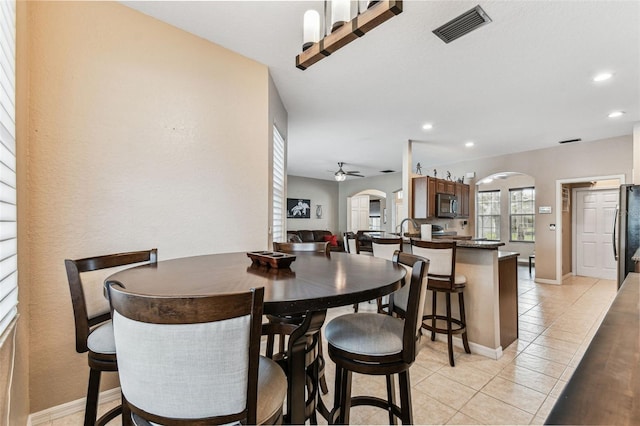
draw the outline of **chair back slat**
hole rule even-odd
[[[343,239],[344,243],[345,251],[351,254],[359,254],[359,241],[356,235],[352,232],[345,232],[343,235]]]
[[[329,242],[304,242],[300,243],[280,242],[273,242],[273,247],[274,251],[288,253],[319,253],[327,255],[325,256],[330,256],[330,249]]]
[[[453,289],[455,285],[456,242],[452,241],[442,242],[430,241],[412,240],[412,253],[421,256],[430,260],[429,275],[429,284],[441,288],[448,288]]]
[[[402,251],[402,237],[396,238],[372,238],[372,244],[373,256],[381,258],[388,260],[392,260],[395,250]]]
[[[193,424],[197,423],[216,424],[235,422],[255,424],[260,338],[263,308],[264,288],[258,288],[242,293],[181,297],[156,297],[130,293],[117,282],[107,283],[113,314],[114,333],[122,391],[133,412],[154,423],[166,424],[167,419],[181,419],[176,423]]]
[[[414,361],[418,351],[418,343],[420,336],[420,329],[422,321],[423,311],[426,298],[426,284],[425,279],[429,266],[428,260],[415,255],[396,251],[393,257],[393,261],[406,267],[410,272],[407,276],[410,281],[406,284],[409,288],[407,307],[403,314],[405,320],[403,334],[403,359],[406,363],[410,364]]]

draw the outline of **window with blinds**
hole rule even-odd
[[[527,242],[535,242],[535,188],[529,187],[530,188],[509,189],[510,198],[510,241]]]
[[[479,191],[477,194],[477,207],[476,234],[478,238],[483,238],[490,240],[499,241],[501,238],[500,232],[501,226],[501,203],[499,190],[494,190],[490,191]]]
[[[16,156],[15,121],[15,1],[1,1],[0,6],[0,337],[17,314],[18,291],[17,284],[17,223],[16,194]]]
[[[285,201],[285,142],[275,126],[273,126],[273,174],[272,178],[273,184],[272,191],[273,207],[272,240],[275,242],[281,242],[285,241],[284,231],[285,227],[285,217],[284,213],[285,209],[284,205]]]

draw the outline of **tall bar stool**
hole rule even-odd
[[[351,232],[344,232],[343,235],[344,246],[347,253],[354,254],[360,254],[359,241],[355,233]]]
[[[428,269],[429,261],[420,257],[396,251],[393,258],[394,263],[403,265],[408,271],[406,280],[410,296],[404,319],[385,314],[373,313],[357,313],[343,315],[332,320],[327,325],[325,331],[329,355],[336,365],[334,407],[330,421],[339,424],[349,424],[350,406],[370,405],[387,410],[389,417],[389,424],[396,424],[396,418],[400,418],[403,424],[413,424],[409,368],[414,362],[419,349],[420,327],[426,295],[426,287],[423,279]],[[352,372],[369,375],[385,375],[387,383],[387,400],[371,396],[361,396],[351,397],[351,388]],[[395,387],[393,377],[396,373],[399,377],[400,407],[395,403]]]
[[[302,323],[308,320],[307,315],[296,315],[286,316],[266,315],[269,323],[263,325],[263,334],[267,336],[266,356],[279,362],[288,372],[288,364],[291,342],[291,336]],[[325,361],[322,351],[322,334],[319,332],[308,335],[305,349],[307,369],[311,378],[307,383],[307,410],[313,423],[318,424],[315,416],[316,396],[320,389],[324,394],[328,394],[328,387],[324,373]],[[273,251],[302,255],[323,255],[330,259],[331,255],[329,242],[309,242],[295,243],[273,242]],[[274,353],[275,336],[278,335],[279,347],[279,353]],[[285,342],[285,336],[289,336],[289,340]]]
[[[402,237],[381,238],[373,237],[371,242],[373,255],[375,257],[381,258],[392,261],[395,251],[399,251],[402,252],[403,248],[403,241]],[[385,313],[389,303],[385,303],[384,299],[381,297],[377,299],[377,308],[379,313]]]
[[[471,353],[469,346],[466,327],[466,320],[464,304],[464,290],[466,283],[466,276],[455,273],[456,253],[456,242],[442,242],[411,240],[413,254],[430,259],[427,289],[432,291],[432,313],[423,317],[422,328],[431,331],[431,340],[435,341],[435,333],[447,334],[449,361],[451,366],[455,366],[453,348],[453,334],[461,334],[464,349],[466,353]],[[460,318],[452,318],[451,299],[451,293],[458,293]],[[446,301],[446,315],[437,315],[437,293],[444,293]],[[446,322],[446,328],[438,327],[437,321]]]
[[[287,391],[287,380],[281,368],[272,360],[259,356],[264,288],[256,288],[246,292],[199,296],[169,297],[130,293],[117,282],[108,282],[108,290],[113,312],[114,335],[124,404],[130,408],[135,426],[166,425],[281,424],[283,407]]]
[[[357,238],[355,233],[351,232],[344,232],[343,235],[344,246],[347,253],[354,254],[360,254],[359,240]],[[354,312],[358,312],[359,308],[359,303],[353,304]]]
[[[81,353],[87,352],[90,370],[86,401],[84,426],[104,425],[121,413],[122,406],[115,407],[96,421],[101,373],[105,371],[118,372],[111,316],[108,302],[103,295],[103,280],[108,274],[98,277],[89,273],[95,271],[129,265],[145,263],[157,264],[157,248],[149,250],[105,255],[74,260],[66,259],[65,264],[74,313],[76,344],[76,352]]]

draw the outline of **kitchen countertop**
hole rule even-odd
[[[498,253],[498,260],[505,260],[511,258],[516,258],[518,257],[520,253],[516,252],[504,251],[499,250]]]
[[[505,245],[505,243],[498,241],[476,240],[466,240],[438,238],[437,241],[440,242],[455,241],[458,248],[465,248],[484,249],[497,250],[501,246]],[[418,238],[413,238],[416,240],[421,240]]]
[[[452,241],[456,242],[458,248],[466,248],[483,249],[496,250],[500,247],[505,245],[505,243],[498,241],[477,240],[471,239],[466,240],[460,239],[437,238],[437,242],[448,242]],[[397,238],[398,234],[387,233],[383,231],[373,231],[369,232],[366,232],[365,235],[383,238]],[[409,243],[410,239],[421,240],[419,237],[413,237],[409,238],[409,235],[415,235],[406,233],[403,239],[404,242]],[[450,236],[454,236],[458,234],[452,231],[451,231]],[[438,235],[442,236],[444,234],[440,233],[438,234],[434,234],[434,236]]]

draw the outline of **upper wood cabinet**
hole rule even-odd
[[[462,184],[446,180],[426,176],[422,177],[416,177],[412,179],[412,199],[411,218],[428,218],[436,216],[436,193],[442,193],[456,195],[458,199],[458,217],[469,217],[469,196],[470,192],[469,185]]]
[[[470,189],[469,185],[460,183],[455,183],[455,194],[458,200],[458,208],[457,217],[465,218],[469,217],[469,207]]]

